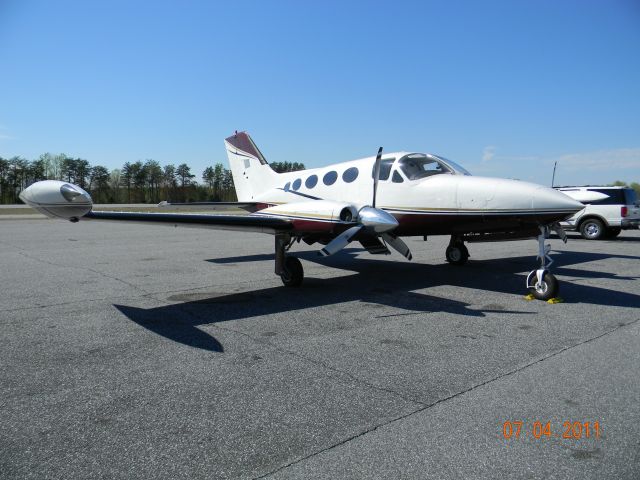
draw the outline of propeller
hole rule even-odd
[[[383,240],[391,247],[399,253],[409,260],[412,260],[412,255],[410,250],[406,243],[398,237],[390,233],[383,233],[382,236]]]
[[[372,205],[361,208],[358,213],[358,224],[346,230],[337,236],[323,248],[319,252],[321,255],[326,256],[332,255],[343,249],[356,235],[360,230],[365,229],[370,233],[381,237],[386,244],[410,260],[412,259],[412,255],[406,243],[390,232],[398,226],[397,220],[389,213],[381,209],[376,208],[376,200],[380,171],[381,159],[383,148],[380,146],[375,161],[373,175],[374,179]]]
[[[383,147],[379,147],[374,166],[374,176],[373,195],[372,208],[376,208],[376,203],[377,191],[379,179],[381,159]]]

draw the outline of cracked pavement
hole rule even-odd
[[[445,237],[407,239],[415,260],[373,256],[352,247],[334,258],[318,259],[313,248],[296,245],[291,252],[302,259],[307,280],[301,289],[285,289],[273,272],[272,239],[266,235],[92,222],[73,224],[37,219],[0,221],[0,478],[532,478],[638,478],[640,474],[640,353],[639,232],[624,232],[617,241],[588,242],[572,237],[567,245],[551,239],[564,303],[554,305],[522,298],[525,275],[535,266],[536,242],[528,241],[470,245],[471,261],[462,268],[444,264]],[[566,422],[600,422],[601,438],[562,438]],[[504,439],[504,421],[523,421],[520,438]],[[550,422],[552,436],[532,436],[535,421]]]

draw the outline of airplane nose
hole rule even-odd
[[[556,211],[560,213],[574,214],[584,208],[584,205],[561,192],[554,189],[540,186],[534,193],[532,201],[532,206],[534,210],[549,211]]]

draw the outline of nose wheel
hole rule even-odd
[[[540,268],[532,271],[527,275],[526,285],[531,295],[537,299],[545,301],[557,297],[559,290],[559,283],[555,276],[549,272],[548,268],[550,267],[553,261],[549,254],[552,247],[544,242],[549,236],[550,231],[549,226],[540,226],[540,235],[537,236],[539,251],[537,257],[540,261]],[[551,226],[558,234],[566,244],[567,238],[560,226],[555,224]]]
[[[539,270],[535,270],[530,273],[527,279],[527,283],[529,291],[536,299],[547,301],[558,296],[559,290],[559,283],[555,276],[543,268]]]

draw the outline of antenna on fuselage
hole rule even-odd
[[[383,147],[379,147],[374,166],[374,177],[373,194],[372,207],[375,208],[376,206],[376,200],[380,169],[381,158]]]
[[[555,183],[555,176],[557,164],[557,160],[554,164],[553,174],[552,179],[552,183],[551,187],[553,188]]]

